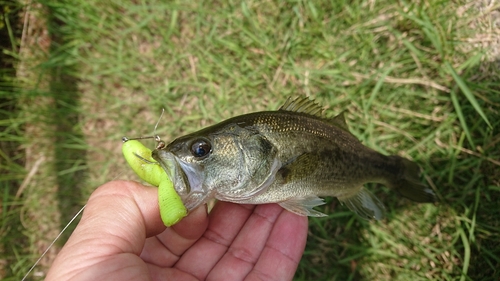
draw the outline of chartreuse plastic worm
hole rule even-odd
[[[127,138],[123,138],[123,142],[122,151],[125,158],[129,165],[140,178],[149,183],[158,187],[159,207],[161,218],[166,227],[174,225],[187,215],[187,211],[180,197],[175,190],[171,180],[167,174],[157,162],[152,157],[152,151],[146,147],[140,142],[136,140],[128,140]]]

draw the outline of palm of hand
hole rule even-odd
[[[148,188],[132,182],[111,182],[98,189],[90,199],[81,222],[57,258],[48,275],[46,280],[114,280],[288,280],[292,279],[305,246],[307,234],[307,218],[295,215],[274,204],[256,206],[218,202],[209,215],[203,207],[197,209],[175,226],[165,229],[160,220],[157,205],[151,203],[156,201],[156,189]]]

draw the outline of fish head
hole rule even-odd
[[[164,147],[153,150],[153,158],[158,161],[174,183],[174,187],[188,209],[193,209],[214,197],[220,200],[234,202],[240,202],[260,193],[271,184],[280,165],[277,155],[277,148],[260,133],[254,129],[241,127],[236,124],[229,124],[216,128],[209,128],[181,137]]]

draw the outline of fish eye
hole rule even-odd
[[[211,143],[204,139],[198,139],[193,142],[191,146],[191,154],[197,158],[201,158],[207,156],[211,151]]]

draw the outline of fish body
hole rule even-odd
[[[175,140],[166,146],[153,151],[153,158],[162,165],[174,182],[174,186],[189,211],[215,197],[219,200],[245,204],[254,204],[277,203],[287,210],[301,215],[314,216],[325,216],[312,208],[325,203],[320,197],[333,196],[364,218],[371,219],[382,219],[385,206],[371,193],[362,186],[366,183],[373,182],[380,183],[393,188],[405,197],[418,202],[433,202],[435,197],[433,192],[419,181],[419,168],[415,163],[398,156],[385,156],[363,145],[348,129],[342,113],[333,118],[324,118],[321,106],[306,98],[288,99],[279,110],[258,112],[237,116]]]

